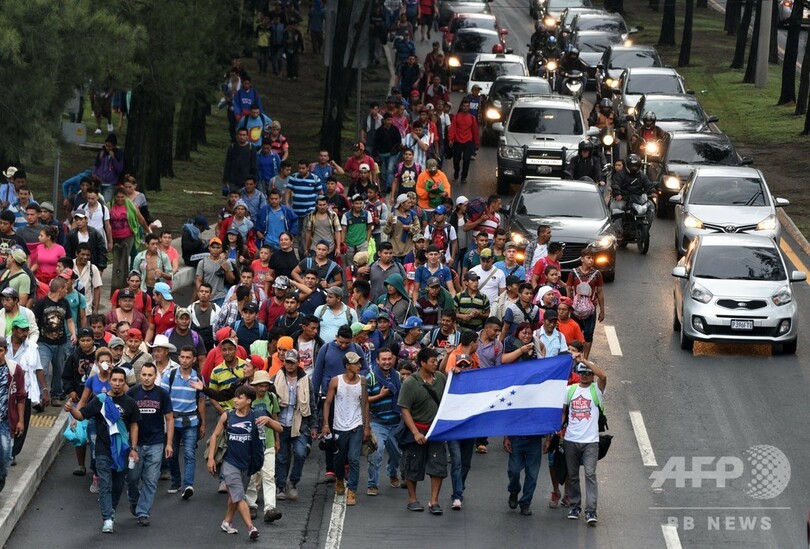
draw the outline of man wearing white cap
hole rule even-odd
[[[3,172],[3,176],[6,178],[6,182],[0,185],[0,210],[3,210],[16,201],[16,193],[13,181],[15,175],[18,170],[15,166],[10,166]]]
[[[467,207],[469,200],[467,197],[462,195],[457,198],[455,202],[456,206],[455,210],[451,213],[448,219],[448,224],[455,229],[457,237],[457,260],[456,264],[460,269],[461,265],[461,258],[463,258],[470,244],[470,235],[468,231],[464,230],[464,226],[466,222],[465,218]]]

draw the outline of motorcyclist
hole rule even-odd
[[[655,112],[649,111],[642,116],[642,124],[636,127],[631,138],[631,146],[632,152],[639,154],[643,154],[641,148],[645,143],[659,141],[663,144],[666,140],[668,136],[666,132],[656,125],[657,118]]]
[[[564,172],[567,177],[576,180],[585,178],[589,178],[601,186],[605,186],[605,179],[602,173],[602,166],[604,163],[594,151],[594,146],[592,142],[588,140],[581,140],[578,146],[578,151],[577,155],[571,158]]]
[[[560,58],[559,65],[560,74],[564,76],[571,72],[576,71],[580,72],[582,75],[580,78],[584,88],[587,83],[587,77],[586,75],[587,67],[581,58],[579,50],[571,44],[569,44]],[[563,79],[560,79],[558,85],[558,91],[560,91],[562,87],[561,83]]]
[[[641,169],[642,165],[641,158],[636,154],[630,154],[627,158],[624,169],[613,174],[611,189],[612,198],[611,203],[611,210],[617,234],[621,234],[623,213],[628,205],[643,194],[647,194],[648,208],[646,213],[648,221],[652,224],[655,208],[654,204],[650,199],[657,188]]]
[[[607,132],[615,132],[615,119],[612,101],[608,98],[603,98],[599,103],[595,104],[589,116],[588,121],[589,126],[600,128],[600,140]],[[612,148],[611,158],[616,158],[619,153],[619,144],[614,133],[614,144]]]
[[[531,59],[535,53],[542,49],[547,39],[550,35],[550,30],[544,25],[543,21],[535,21],[535,30],[530,39],[530,47],[529,58],[527,58],[527,62],[531,65]]]
[[[541,59],[545,66],[552,60],[558,62],[562,55],[562,51],[558,46],[558,42],[556,36],[549,36],[544,43],[542,48],[539,49],[535,58],[539,62]],[[537,76],[543,76],[543,74],[538,74]]]

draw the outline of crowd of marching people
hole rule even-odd
[[[564,456],[571,474],[565,483],[551,475],[549,507],[568,506],[568,518],[577,519],[583,506],[588,524],[596,524],[596,449],[606,373],[588,358],[596,323],[604,319],[603,281],[586,247],[580,267],[564,276],[559,262],[563,249],[544,224],[527,249],[517,247],[503,228],[500,197],[452,199],[451,180],[465,182],[471,148],[451,179],[442,170],[445,148],[477,146],[477,124],[454,131],[447,90],[433,72],[419,73],[423,86],[403,78],[382,105],[372,104],[360,136],[347,158],[302,158],[282,133],[282,125],[237,59],[228,73],[221,104],[228,112],[232,141],[226,152],[222,182],[226,198],[212,228],[202,213],[183,226],[178,247],[171,232],[154,228],[146,199],[132,176],[124,174],[115,134],[110,134],[93,167],[64,183],[64,223],[53,203],[34,201],[23,170],[8,166],[0,193],[0,330],[0,485],[23,446],[31,415],[51,406],[63,407],[72,417],[65,437],[75,446],[77,477],[87,477],[90,491],[98,494],[103,533],[114,532],[118,501],[125,495],[138,525],[149,526],[153,502],[161,490],[187,501],[194,496],[198,458],[219,480],[218,492],[228,495],[221,531],[236,535],[235,516],[240,515],[253,541],[260,535],[254,520],[270,523],[282,519],[281,501],[296,502],[299,483],[326,480],[350,507],[359,503],[361,455],[367,456],[366,497],[388,488],[407,488],[407,510],[441,515],[441,480],[451,475],[450,508],[461,511],[473,454],[489,452],[488,438],[436,443],[425,436],[437,412],[449,374],[570,353],[573,359],[565,432],[503,438],[509,455],[508,507],[529,516],[542,455]],[[296,78],[293,56],[276,56],[276,32],[302,39],[296,16],[276,8],[258,19],[258,31],[270,28],[266,62],[278,74],[284,62],[291,79]],[[195,271],[193,297],[187,304],[176,304],[172,284],[181,262]],[[324,479],[303,479],[304,464],[319,449],[325,452]],[[426,474],[431,478],[427,508],[419,502],[417,487]],[[579,488],[579,465],[585,468],[587,503]],[[462,114],[470,112],[470,100],[463,101]],[[214,428],[205,420],[215,413]]]

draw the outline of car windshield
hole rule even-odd
[[[737,156],[731,143],[729,142],[713,140],[709,141],[691,140],[671,140],[668,148],[667,157],[668,162],[691,164],[704,164],[737,165],[739,164]]]
[[[454,39],[452,47],[453,52],[464,53],[488,53],[492,51],[493,46],[500,43],[498,35],[486,33],[458,33]]]
[[[625,22],[621,19],[607,18],[603,16],[595,17],[581,17],[577,19],[574,30],[578,31],[589,30],[607,32],[619,34],[627,34],[627,28]]]
[[[655,101],[654,99],[646,101],[643,107],[643,113],[651,111],[655,113],[658,121],[689,121],[700,122],[704,121],[703,113],[697,101],[691,101],[687,100],[681,101]]]
[[[681,86],[680,79],[676,76],[671,74],[661,75],[652,75],[636,74],[631,76],[627,84],[626,89],[626,94],[664,93],[683,93],[683,89]]]
[[[696,205],[733,206],[768,206],[768,201],[762,183],[758,178],[710,177],[697,177],[692,184],[688,199],[689,204]]]
[[[578,218],[599,219],[606,216],[605,207],[599,192],[569,190],[561,188],[552,188],[540,186],[534,187],[527,185],[520,197],[516,212],[519,215],[548,218],[560,217],[565,218]]]
[[[499,62],[494,61],[490,62],[480,62],[476,64],[470,80],[474,81],[493,82],[498,76],[525,76],[526,72],[520,63],[510,62]]]
[[[490,91],[490,98],[500,100],[513,100],[518,94],[527,94],[550,95],[551,91],[550,86],[546,80],[537,80],[535,81],[503,81],[495,82]]]
[[[499,30],[495,20],[490,18],[464,17],[454,18],[449,30],[452,34],[462,28],[482,28],[490,30]]]
[[[693,276],[699,278],[747,280],[774,281],[786,280],[787,276],[780,256],[775,247],[750,247],[749,246],[705,246],[700,249],[694,261]]]
[[[603,34],[586,35],[578,35],[576,39],[576,45],[580,52],[603,52],[611,45],[623,42],[619,34]]]
[[[590,0],[548,0],[547,6],[547,10],[563,10],[566,8],[591,7],[593,6]]]
[[[513,109],[510,119],[508,131],[515,133],[525,133],[559,135],[580,135],[584,132],[581,114],[578,109],[563,109],[528,107]]]
[[[624,51],[622,52],[616,52],[611,56],[609,67],[611,69],[637,68],[654,67],[659,67],[661,66],[656,55],[649,51]]]

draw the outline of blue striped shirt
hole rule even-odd
[[[395,396],[389,393],[389,395],[381,399],[369,404],[371,419],[374,422],[388,425],[400,423],[400,415],[395,409]],[[367,387],[368,396],[372,397],[380,393],[382,389],[382,385],[373,372],[370,372],[366,377],[368,382]],[[400,376],[399,372],[392,369],[390,376]]]
[[[313,174],[309,174],[305,177],[301,177],[297,172],[290,176],[287,183],[287,189],[291,191],[292,197],[291,206],[294,211],[300,218],[314,211],[317,198],[320,194],[325,194],[321,180]]]
[[[192,369],[188,380],[184,379],[179,368],[176,368],[163,373],[161,385],[170,395],[176,428],[183,427],[183,421],[182,415],[197,411],[197,403],[198,393],[190,384],[191,381],[195,381],[199,379],[196,372]],[[197,427],[199,423],[199,419],[196,413],[187,417],[189,418],[191,427]],[[171,371],[175,371],[175,377],[170,390],[169,390]]]

